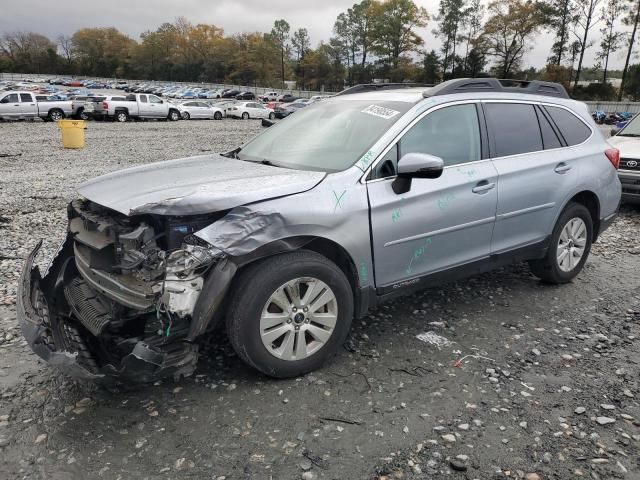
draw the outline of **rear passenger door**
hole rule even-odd
[[[35,118],[38,114],[38,109],[34,98],[31,93],[20,93],[20,111],[22,116],[29,118]]]
[[[544,107],[533,103],[485,101],[483,105],[489,136],[492,160],[498,173],[498,203],[495,228],[491,248],[491,254],[497,254],[542,242],[552,233],[553,225],[567,194],[579,179],[578,160],[568,148]]]

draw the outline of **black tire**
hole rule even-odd
[[[180,120],[181,117],[178,111],[176,110],[170,110],[168,115],[168,119],[171,121],[176,121]]]
[[[88,120],[89,118],[88,114],[86,112],[85,114],[84,108],[80,108],[78,111],[77,116],[78,119],[83,120]]]
[[[127,122],[129,120],[129,116],[127,112],[123,110],[119,110],[121,111],[116,111],[115,114],[114,119],[116,122],[123,123]]]
[[[189,120],[190,118],[190,114],[187,112],[183,112],[182,117],[183,120]]]
[[[242,112],[242,119],[244,120],[248,120],[250,117],[248,112],[244,112],[243,114]]]
[[[54,121],[54,122],[59,120],[64,119],[64,113],[62,110],[54,108],[55,109],[50,110],[47,117],[50,121]]]
[[[214,115],[214,119],[217,120],[222,120],[223,117],[221,112],[215,112]]]
[[[565,208],[558,219],[554,228],[551,236],[547,253],[544,258],[529,261],[530,268],[533,274],[545,282],[553,284],[559,284],[568,283],[580,273],[588,257],[591,248],[593,236],[593,220],[589,211],[584,205],[571,202]],[[565,271],[560,268],[557,257],[557,251],[562,231],[569,222],[575,218],[579,218],[583,220],[587,231],[584,252],[580,260],[571,271]]]
[[[267,117],[271,120],[275,119],[275,114],[276,113],[272,112],[268,114],[270,115]]]
[[[353,295],[349,282],[344,274],[335,264],[325,257],[315,252],[302,250],[272,257],[252,265],[242,272],[233,286],[233,291],[227,311],[227,332],[232,346],[241,359],[250,366],[271,377],[284,378],[298,376],[318,368],[332,356],[344,342],[349,330],[353,315]],[[293,279],[307,276],[311,276],[324,282],[334,292],[338,307],[336,326],[331,335],[320,349],[306,358],[299,360],[284,360],[271,354],[264,345],[260,336],[260,321],[262,310],[272,294],[283,284]]]

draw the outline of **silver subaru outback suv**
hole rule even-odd
[[[374,91],[338,96],[302,109],[231,152],[151,164],[105,175],[79,186],[80,197],[68,206],[69,231],[43,276],[33,262],[40,245],[28,257],[19,286],[18,314],[26,339],[39,356],[68,374],[98,381],[141,382],[193,373],[197,362],[199,337],[219,334],[223,325],[235,350],[246,363],[272,377],[296,376],[319,367],[344,341],[353,318],[395,296],[518,261],[528,261],[534,274],[549,283],[569,282],[581,271],[595,239],[614,221],[622,191],[617,174],[619,155],[596,129],[584,104],[571,100],[561,85],[541,82],[507,82],[494,79],[460,79],[429,88]]]

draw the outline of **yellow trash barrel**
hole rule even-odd
[[[80,149],[85,147],[85,136],[86,122],[83,120],[76,120],[64,119],[57,122],[59,128],[61,132],[63,147],[70,149]]]

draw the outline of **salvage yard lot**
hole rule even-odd
[[[640,478],[640,381],[638,374],[640,359],[640,210],[624,206],[620,217],[595,246],[585,269],[572,284],[554,287],[541,284],[522,264],[390,302],[354,323],[350,337],[336,358],[322,369],[298,379],[277,381],[262,377],[235,358],[221,331],[202,351],[197,375],[176,383],[169,381],[130,391],[112,392],[70,381],[39,361],[20,336],[15,319],[15,285],[25,256],[38,238],[62,239],[66,223],[65,207],[74,196],[74,185],[97,175],[143,163],[231,149],[261,130],[259,121],[224,120],[216,122],[89,123],[85,150],[62,150],[56,125],[37,122],[1,124],[0,175],[0,478],[94,478],[295,479],[299,478],[368,479],[378,475],[409,479],[454,478],[467,479],[520,478],[536,472],[542,479],[595,478]],[[44,265],[58,246],[48,239],[39,262]],[[433,344],[415,337],[428,331]]]

